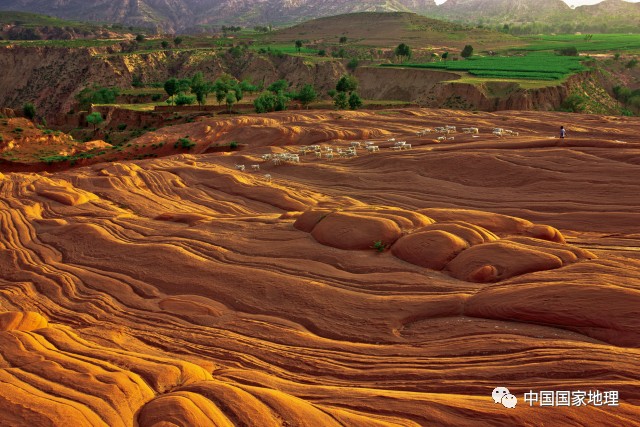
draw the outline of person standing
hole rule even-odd
[[[565,138],[566,134],[566,130],[563,125],[562,127],[561,125],[560,130],[560,138],[563,139]]]

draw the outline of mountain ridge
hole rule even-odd
[[[0,10],[11,10],[52,15],[60,18],[86,21],[115,22],[137,27],[149,27],[161,32],[196,32],[204,28],[225,25],[237,25],[248,27],[259,25],[290,25],[318,18],[357,12],[412,12],[431,17],[478,25],[527,24],[554,24],[564,32],[581,31],[582,26],[587,31],[594,31],[589,25],[596,23],[603,29],[621,27],[626,31],[635,27],[640,28],[640,3],[632,3],[621,0],[605,0],[601,3],[571,8],[561,0],[541,0],[534,3],[529,0],[449,0],[438,6],[434,0],[364,0],[360,1],[340,0],[125,0],[0,0]]]

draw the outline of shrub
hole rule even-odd
[[[196,143],[191,140],[187,136],[183,138],[179,138],[177,142],[174,144],[174,148],[177,148],[190,149],[196,145]]]
[[[123,131],[127,128],[127,124],[123,123],[122,123],[118,125],[117,128],[119,131]]]
[[[372,249],[374,249],[381,253],[385,251],[387,247],[382,241],[379,240],[374,242],[373,243]]]
[[[162,95],[160,94],[153,94],[151,98],[151,100],[155,102],[159,101],[162,97]]]
[[[576,47],[567,47],[559,50],[560,55],[567,56],[579,56],[578,51]]]
[[[239,145],[238,142],[234,141],[232,141],[229,146],[231,150],[233,150],[237,149]]]
[[[183,93],[179,93],[181,94],[178,94],[175,100],[175,104],[179,106],[186,105],[191,105],[196,103],[196,96],[190,96]]]
[[[561,105],[561,110],[569,112],[579,112],[583,111],[585,107],[584,105],[585,99],[581,96],[577,94],[573,94],[564,99]]]
[[[460,55],[464,58],[468,58],[472,56],[473,54],[474,49],[473,48],[471,45],[466,45],[462,51]]]
[[[627,62],[625,66],[630,69],[635,67],[638,63],[638,60],[634,58]]]
[[[351,72],[355,71],[359,64],[359,62],[355,57],[348,62],[347,67]]]
[[[34,119],[36,115],[36,111],[35,107],[33,103],[25,103],[23,106],[23,111],[24,115],[27,119],[32,120]]]

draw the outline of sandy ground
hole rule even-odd
[[[163,129],[140,138],[142,144],[188,136],[199,144],[191,153],[141,161],[101,164],[55,173],[0,173],[0,426],[384,426],[640,426],[640,119],[531,112],[476,113],[418,109],[386,112],[310,112],[214,119]],[[525,391],[619,391],[619,406],[542,407],[523,402]],[[305,154],[299,163],[262,161],[261,155],[297,151],[299,146],[315,144],[345,149],[353,141],[375,141],[381,152],[334,159]],[[454,134],[454,139],[437,143],[434,135],[416,136],[417,130],[447,125],[479,127],[479,136]],[[490,394],[496,386],[506,386],[519,402],[512,410],[494,402]],[[207,153],[213,146],[239,140],[244,149],[233,153]],[[499,138],[490,134],[493,127],[511,128],[520,135]],[[411,150],[391,150],[391,137],[412,144]],[[560,124],[567,126],[569,138],[560,141],[555,134]]]

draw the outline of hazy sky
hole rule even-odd
[[[564,1],[571,6],[577,6],[581,5],[594,4],[598,3],[603,0],[562,0]],[[435,0],[437,4],[440,4],[445,2],[445,0]],[[625,1],[635,2],[639,2],[640,0],[627,0]],[[536,0],[531,0],[534,1]]]

